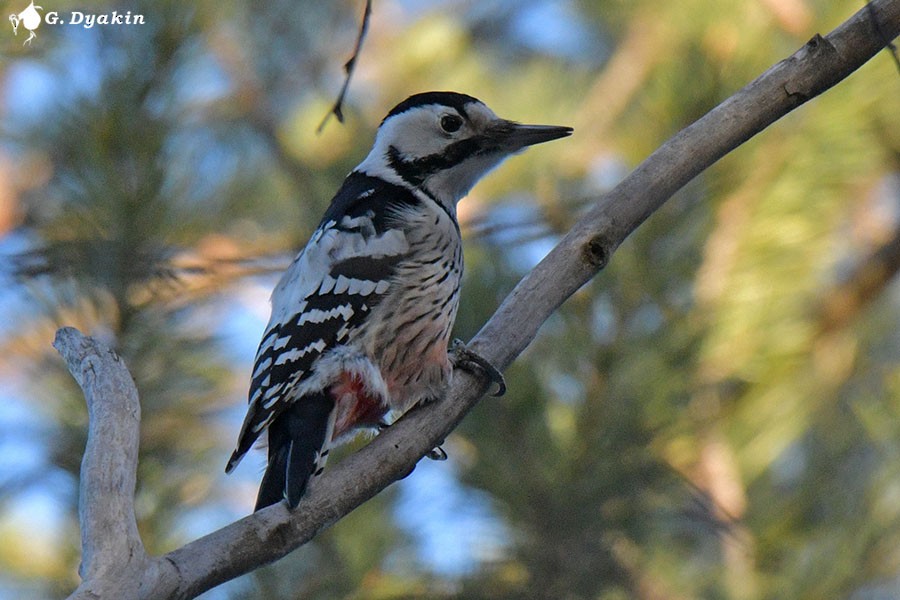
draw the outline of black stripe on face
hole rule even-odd
[[[467,159],[492,152],[493,146],[485,136],[475,136],[449,144],[442,152],[412,159],[404,158],[398,149],[393,145],[389,147],[387,154],[389,166],[405,181],[415,186],[421,186],[429,176],[441,171],[446,170],[458,165]]]

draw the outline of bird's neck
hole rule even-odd
[[[428,199],[438,204],[456,220],[456,207],[458,202],[468,191],[468,187],[461,193],[453,193],[457,190],[443,186],[430,185],[435,176],[420,180],[404,176],[396,169],[396,161],[391,161],[387,155],[376,148],[372,150],[365,160],[356,167],[354,171],[383,180],[395,185],[408,189],[424,199]]]

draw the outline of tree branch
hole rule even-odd
[[[506,368],[533,339],[542,323],[573,293],[605,266],[622,241],[681,187],[720,158],[781,117],[849,75],[900,34],[900,0],[874,0],[825,38],[816,35],[804,46],[665,143],[612,191],[598,199],[595,206],[539,265],[520,282],[473,341],[471,347],[500,368]],[[150,559],[141,579],[139,598],[190,598],[221,583],[286,555],[396,480],[406,475],[423,455],[445,439],[486,390],[486,384],[458,371],[447,399],[410,412],[362,450],[350,456],[325,473],[292,513],[281,503],[247,517],[161,557]],[[96,471],[83,472],[83,487],[93,488]],[[96,527],[85,527],[86,537],[103,530]],[[92,420],[91,435],[100,435]],[[133,489],[133,474],[124,488]],[[96,573],[88,568],[86,578]]]
[[[82,540],[82,561],[79,571],[83,581],[71,598],[121,598],[136,597],[138,577],[122,578],[123,573],[141,574],[147,559],[137,528],[133,502],[135,490],[139,440],[140,406],[134,382],[123,361],[113,352],[93,339],[85,337],[75,329],[66,327],[58,330],[53,344],[66,361],[69,371],[84,391],[89,415],[88,439],[82,463],[79,497],[79,512]]]

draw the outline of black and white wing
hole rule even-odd
[[[272,294],[272,314],[256,355],[249,394],[249,407],[235,449],[225,470],[230,473],[262,432],[291,404],[302,400],[303,390],[322,391],[333,381],[315,381],[315,365],[327,352],[348,343],[356,331],[387,292],[396,266],[410,250],[403,228],[394,227],[391,215],[401,208],[419,204],[419,200],[410,190],[355,172],[347,178],[311,239],[289,267]]]

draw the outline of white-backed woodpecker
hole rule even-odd
[[[249,393],[249,409],[225,472],[231,472],[263,431],[268,434],[268,463],[257,498],[256,511],[285,498],[291,508],[296,506],[312,478],[322,472],[329,449],[352,438],[358,431],[378,429],[413,406],[442,396],[449,385],[455,360],[447,349],[458,306],[463,257],[456,206],[475,183],[505,158],[529,146],[571,135],[570,127],[525,125],[499,118],[477,98],[454,92],[428,92],[411,96],[392,109],[380,124],[372,151],[346,178],[311,238],[281,278],[271,297],[272,313],[255,358]],[[468,353],[465,363],[478,365],[482,361]]]

